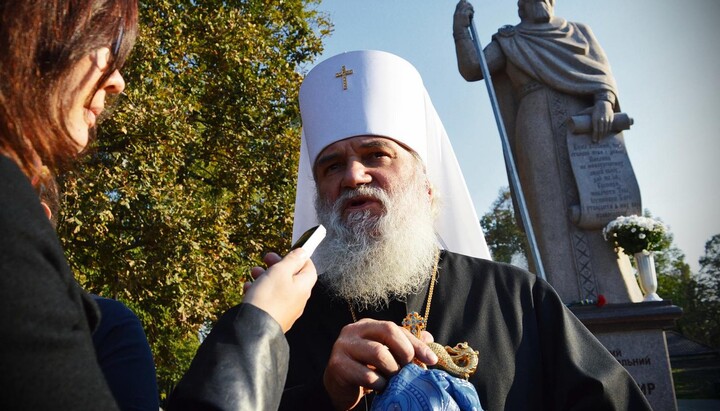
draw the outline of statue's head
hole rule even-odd
[[[554,14],[554,6],[555,0],[518,0],[518,13],[521,21],[533,23],[545,23],[550,21]]]

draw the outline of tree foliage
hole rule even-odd
[[[715,348],[720,348],[720,233],[716,235],[706,242],[704,256],[700,258],[700,272],[694,282],[693,290],[696,298],[691,303],[688,308],[683,307],[685,312],[681,324],[683,333],[693,339]]]
[[[693,273],[685,260],[685,254],[674,245],[672,234],[668,232],[665,237],[663,250],[655,252],[655,262],[658,279],[658,294],[663,298],[672,302],[683,309],[683,315],[676,321],[676,330],[686,337],[696,341],[720,349],[720,234],[714,236],[706,243],[705,254],[700,260],[701,269],[699,273]]]
[[[197,333],[203,322],[215,320],[218,314],[241,300],[242,286],[251,267],[260,263],[262,254],[271,250],[283,251],[289,247],[299,146],[299,117],[296,99],[304,68],[322,51],[322,39],[331,32],[331,24],[314,7],[319,0],[245,1],[142,0],[140,37],[123,73],[127,83],[126,96],[115,104],[112,117],[102,123],[95,148],[76,172],[63,176],[64,203],[59,230],[77,278],[88,291],[122,300],[140,316],[152,347],[162,392],[180,377],[198,345]]]
[[[654,253],[654,259],[658,282],[658,288],[657,292],[663,299],[670,300],[676,305],[683,307],[688,307],[696,298],[694,290],[694,276],[689,266],[685,261],[685,256],[683,252],[675,246],[673,234],[668,231],[664,237],[662,248]],[[650,213],[646,210],[645,215],[649,216]]]
[[[686,262],[684,253],[674,245],[672,233],[668,232],[665,237],[663,248],[655,253],[655,262],[658,279],[658,294],[663,298],[672,302],[683,309],[683,315],[676,321],[676,330],[686,337],[713,347],[720,348],[720,234],[715,236],[706,243],[705,254],[700,260],[701,269],[699,273],[693,273]],[[645,215],[650,216],[650,212],[646,211]]]
[[[507,187],[503,187],[498,191],[498,196],[491,206],[491,209],[481,217],[480,223],[485,235],[493,260],[507,263],[511,263],[516,256],[526,257],[525,249],[526,245],[525,235],[516,222],[515,213],[510,191]]]

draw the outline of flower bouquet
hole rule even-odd
[[[651,218],[634,215],[629,216],[621,216],[610,222],[603,230],[603,235],[606,241],[611,242],[618,252],[620,248],[626,255],[633,256],[638,253],[646,254],[661,249],[663,244],[666,227],[662,223]]]
[[[621,216],[610,222],[603,230],[603,235],[606,241],[612,243],[616,251],[622,250],[626,254],[634,257],[638,270],[638,277],[640,285],[645,295],[644,301],[656,301],[663,300],[656,294],[657,288],[657,277],[655,271],[653,252],[661,249],[665,240],[666,227],[662,223],[651,218],[634,215],[629,216]]]

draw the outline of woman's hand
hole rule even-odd
[[[282,260],[276,253],[269,253],[264,258],[264,262],[269,266],[267,270],[260,267],[255,267],[251,270],[251,274],[256,280],[250,285],[245,287],[245,296],[243,302],[253,305],[265,311],[277,321],[286,333],[302,313],[317,278],[317,273],[314,265],[302,247],[290,252]]]

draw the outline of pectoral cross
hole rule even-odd
[[[420,338],[420,333],[424,330],[426,326],[426,322],[425,318],[421,316],[416,312],[411,312],[403,319],[402,324],[403,328],[409,330],[415,337]]]
[[[343,90],[347,90],[347,76],[353,74],[353,70],[346,70],[346,66],[342,64],[341,71],[335,74],[336,79],[337,78],[342,78],[342,80]]]

